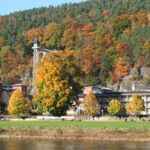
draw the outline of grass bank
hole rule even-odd
[[[71,127],[88,128],[100,128],[104,127],[111,128],[150,128],[150,122],[125,122],[121,121],[105,122],[87,121],[76,122],[72,121],[0,121],[0,127],[35,127],[46,128],[50,128],[67,127]]]
[[[33,138],[38,138],[59,139],[88,139],[107,140],[112,141],[116,140],[133,141],[150,141],[150,122],[76,122],[56,121],[0,121],[0,137],[12,137]]]

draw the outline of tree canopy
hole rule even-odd
[[[108,108],[107,106],[107,110],[109,114],[114,116],[115,115],[119,115],[119,112],[120,114],[123,109],[123,107],[120,101],[113,99],[109,102]]]
[[[30,107],[30,103],[28,99],[25,97],[21,91],[21,90],[18,89],[14,91],[11,96],[9,101],[8,108],[8,112],[11,114],[19,115],[24,114],[28,114],[29,112]]]
[[[61,73],[62,71],[59,65],[49,62],[44,62],[39,68],[36,74],[36,84],[37,92],[35,96],[33,101],[37,108],[37,111],[41,113],[45,112],[49,112],[50,114],[55,115],[57,116],[65,114],[72,102],[71,101],[71,91],[67,80],[63,79],[62,78]]]
[[[144,104],[144,100],[138,95],[133,95],[131,99],[131,101],[129,101],[126,105],[126,107],[127,113],[135,115],[139,115],[141,111],[143,111],[145,107]]]
[[[97,100],[95,95],[91,92],[89,93],[85,96],[83,104],[84,104],[84,109],[85,113],[89,115],[94,116],[97,114],[98,114],[99,110],[99,108],[100,108]]]
[[[78,61],[77,66],[83,71],[82,75],[82,79],[80,82],[83,86],[88,85],[94,85],[101,84],[106,85],[109,83],[113,84],[113,83],[118,81],[120,77],[125,76],[129,73],[132,68],[138,64],[141,66],[150,67],[149,58],[150,27],[150,0],[125,0],[88,0],[77,4],[64,4],[60,6],[45,8],[45,7],[23,11],[21,11],[4,16],[0,16],[0,52],[2,57],[0,57],[0,76],[3,81],[9,83],[21,81],[27,72],[31,74],[32,67],[28,64],[32,61],[32,43],[35,37],[38,37],[41,47],[53,50],[66,50],[75,51],[79,54],[75,56]],[[120,57],[123,61],[122,64],[117,65],[120,61]],[[118,70],[114,67],[120,66]],[[9,68],[10,63],[11,67]]]

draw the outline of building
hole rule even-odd
[[[99,86],[95,87],[94,87],[88,86],[90,87],[85,87],[83,90],[83,95],[80,99],[81,103],[83,100],[84,95],[88,94],[89,92],[93,92],[96,96],[100,105],[100,113],[103,114],[107,113],[107,107],[109,103],[112,99],[116,99],[122,102],[123,106],[124,105],[131,100],[131,97],[136,94],[141,96],[145,103],[145,110],[141,112],[141,114],[146,115],[150,115],[150,90],[135,91],[133,87],[133,90],[132,91],[122,92],[121,91],[117,92],[111,90],[111,89]],[[78,107],[80,107],[80,109],[84,111],[84,108],[82,104]]]

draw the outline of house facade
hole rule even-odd
[[[107,113],[107,107],[109,103],[112,99],[116,99],[118,100],[124,105],[131,100],[131,97],[136,94],[142,97],[143,101],[144,99],[145,110],[141,112],[141,114],[146,115],[150,115],[150,91],[146,90],[138,91],[132,91],[120,92],[122,91],[116,92],[111,90],[111,89],[103,87],[97,86],[98,87],[94,87],[88,86],[90,87],[85,87],[83,90],[83,96],[82,98],[81,96],[80,101],[82,101],[84,96],[90,92],[93,92],[96,96],[100,105],[100,109],[99,113],[102,114],[102,115]],[[82,103],[83,102],[81,102],[81,106],[79,106],[82,111],[84,111],[84,107]]]

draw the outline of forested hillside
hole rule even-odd
[[[90,0],[77,4],[65,4],[60,6],[54,7],[34,9],[18,12],[5,16],[0,16],[0,76],[3,81],[7,83],[19,82],[24,73],[31,73],[32,69],[32,44],[35,37],[38,37],[41,47],[45,47],[49,49],[66,50],[73,51],[75,57],[78,61],[78,67],[80,67],[82,72],[81,75],[82,77],[80,81],[81,85],[112,84],[121,80],[122,78],[130,73],[131,68],[136,67],[150,67],[150,0]]]

